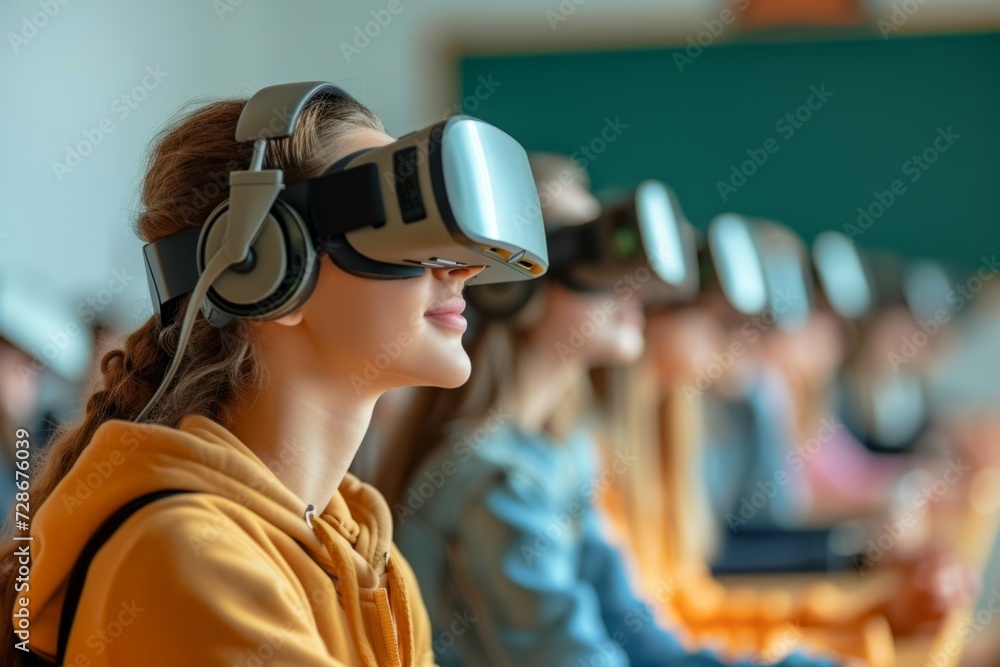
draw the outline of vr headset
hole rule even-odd
[[[776,222],[745,217],[734,213],[725,213],[716,217],[709,225],[703,263],[705,271],[712,272],[729,304],[744,315],[756,315],[770,309],[778,328],[793,329],[803,324],[810,314],[813,301],[812,270],[805,244],[792,231]]]
[[[698,291],[698,282],[695,230],[686,219],[673,192],[661,182],[648,180],[641,183],[629,197],[605,208],[597,218],[586,223],[561,227],[547,235],[550,264],[549,277],[576,291],[622,293],[635,288],[645,303],[667,303],[687,299]],[[499,318],[511,316],[525,306],[538,287],[534,282],[471,287],[466,292],[467,300],[477,313],[486,317]]]
[[[769,220],[754,219],[755,238],[762,256],[764,271],[768,286],[769,304],[778,328],[786,330],[798,329],[805,324],[813,310],[815,289],[808,248],[798,235],[783,225]]]
[[[832,309],[839,315],[848,319],[858,319],[870,312],[875,304],[876,295],[873,277],[865,259],[851,240],[841,232],[827,231],[817,236],[812,245],[812,253],[813,263],[818,281]]]
[[[230,195],[209,216],[202,228],[190,228],[143,247],[150,293],[155,312],[164,324],[176,316],[178,298],[191,292],[191,304],[185,314],[174,358],[157,392],[136,419],[140,422],[164,393],[177,369],[200,306],[207,320],[219,328],[235,319],[274,320],[299,308],[313,292],[319,272],[318,251],[326,251],[338,267],[354,275],[379,279],[403,279],[422,275],[428,268],[487,267],[472,279],[480,283],[529,280],[546,273],[548,260],[539,202],[526,153],[514,139],[489,124],[467,116],[455,116],[384,146],[360,151],[338,161],[321,176],[285,188],[281,169],[262,169],[268,140],[291,137],[298,117],[309,101],[321,97],[354,101],[345,91],[329,83],[309,82],[273,86],[260,90],[246,103],[237,123],[235,140],[254,145],[248,170],[230,172]]]
[[[206,318],[219,328],[235,318],[274,319],[290,312],[305,302],[314,287],[318,269],[316,250],[326,251],[338,267],[354,275],[378,279],[396,279],[420,276],[427,267],[486,266],[469,284],[528,280],[544,274],[549,264],[537,195],[524,149],[511,137],[488,123],[466,116],[456,116],[405,136],[390,145],[359,151],[340,160],[319,177],[286,187],[281,170],[261,168],[267,141],[291,136],[298,116],[308,102],[317,97],[352,99],[345,91],[329,83],[311,82],[270,86],[255,94],[240,113],[235,140],[255,143],[250,169],[230,173],[230,197],[214,210],[201,228],[188,229],[143,247],[150,293],[155,312],[165,322],[175,317],[177,298],[191,291],[214,255],[224,251],[231,262],[212,283],[203,307]],[[275,131],[275,118],[284,121]]]
[[[846,319],[859,320],[879,309],[894,306],[903,306],[921,321],[941,316],[940,311],[953,314],[956,308],[949,298],[955,283],[962,279],[962,272],[951,266],[932,260],[908,260],[891,253],[859,250],[847,236],[839,232],[828,231],[817,236],[812,247],[813,262],[817,279],[833,310]]]
[[[769,301],[768,286],[763,264],[763,258],[758,248],[752,223],[748,218],[732,213],[725,213],[714,218],[708,226],[704,245],[699,258],[703,276],[702,284],[706,286],[712,283],[717,283],[729,304],[739,313],[750,315],[761,313],[767,308]]]
[[[673,192],[663,183],[648,179],[639,185],[632,196],[607,208],[593,223],[560,228],[548,237],[553,276],[569,287],[581,291],[599,291],[611,289],[625,275],[648,271],[656,277],[659,283],[674,290],[662,290],[656,295],[667,299],[671,295],[681,298],[696,288],[694,232],[687,221]]]

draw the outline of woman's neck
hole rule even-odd
[[[251,398],[238,402],[230,431],[259,457],[284,485],[306,504],[312,504],[320,511],[327,506],[336,492],[356,454],[369,425],[377,396],[359,395],[347,379],[332,377],[328,369],[318,369],[312,373],[302,370],[316,367],[297,363],[285,363],[272,357],[267,363],[267,384]]]

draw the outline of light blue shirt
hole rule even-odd
[[[598,472],[594,444],[584,431],[577,431],[563,443],[523,431],[509,420],[455,439],[436,450],[412,477],[402,502],[393,508],[399,522],[395,540],[416,574],[432,622],[434,650],[441,665],[514,665],[524,667],[657,665],[710,666],[726,664],[710,652],[687,653],[672,635],[655,624],[653,610],[632,592],[620,553],[602,537],[593,500],[602,485],[614,482],[612,468]],[[780,663],[785,666],[828,664],[793,656]]]

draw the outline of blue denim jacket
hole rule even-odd
[[[432,622],[434,650],[440,665],[514,665],[521,667],[652,665],[705,666],[726,664],[708,651],[689,654],[672,635],[653,623],[654,612],[632,592],[620,554],[600,534],[598,516],[591,502],[602,486],[615,483],[615,465],[598,472],[593,443],[583,430],[575,433],[564,443],[555,443],[543,435],[527,433],[512,423],[494,419],[483,427],[440,447],[411,478],[404,500],[393,508],[400,523],[395,539],[416,574]],[[780,663],[785,666],[826,664],[793,656]],[[617,468],[642,463],[620,460]]]

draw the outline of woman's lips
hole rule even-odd
[[[464,310],[466,306],[465,300],[460,297],[456,297],[450,299],[439,305],[425,312],[424,317],[438,324],[463,332],[467,329],[467,321],[461,314]]]

